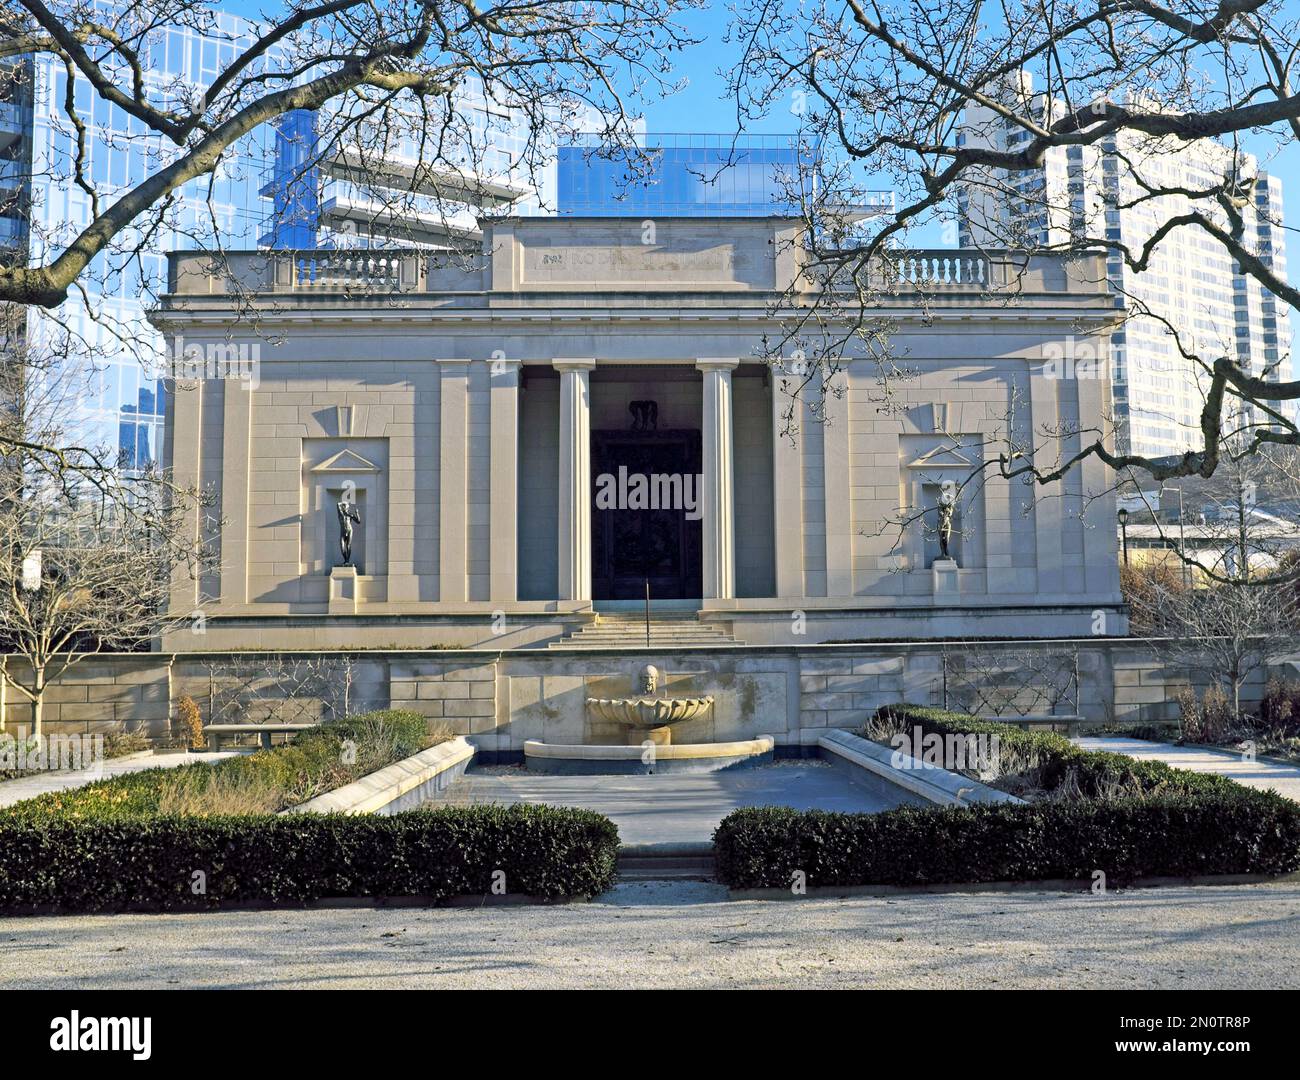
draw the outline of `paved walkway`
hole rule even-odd
[[[852,812],[878,812],[914,799],[906,792],[880,781],[851,779],[851,774],[818,759],[779,761],[766,766],[698,774],[663,774],[648,776],[567,776],[532,773],[521,767],[477,767],[453,784],[439,802],[513,803],[524,802],[583,807],[605,814],[617,824],[624,844],[708,842],[719,821],[737,807],[770,805]]]
[[[202,762],[215,762],[234,756],[238,751],[127,755],[121,758],[110,758],[102,761],[102,769],[79,771],[58,771],[50,770],[0,783],[0,808],[22,801],[54,791],[75,788],[99,780],[119,775],[155,768],[170,768]]]
[[[720,885],[650,882],[619,886],[590,904],[519,907],[297,910],[0,919],[0,989],[186,988],[728,988],[1300,988],[1300,883],[1113,891],[1106,894],[1043,892],[942,894],[731,902]]]
[[[1113,737],[1083,737],[1075,740],[1080,747],[1091,750],[1104,750],[1123,754],[1139,759],[1161,760],[1172,766],[1196,772],[1217,773],[1247,786],[1263,789],[1273,789],[1293,800],[1300,801],[1300,768],[1267,761],[1246,761],[1240,754],[1194,746],[1181,746],[1144,740]]]

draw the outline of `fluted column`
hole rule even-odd
[[[703,374],[702,461],[703,471],[701,497],[702,515],[702,580],[704,599],[732,599],[735,593],[732,394],[731,373],[739,364],[739,358],[701,358],[696,366]]]
[[[591,601],[591,530],[590,395],[589,376],[596,363],[595,359],[555,359],[552,364],[560,374],[560,399],[559,466],[558,600]]]

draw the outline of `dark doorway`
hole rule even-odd
[[[652,599],[695,599],[701,597],[701,525],[697,515],[700,504],[701,439],[699,431],[669,430],[661,431],[597,431],[592,434],[593,518],[593,600],[642,600],[648,578]],[[620,478],[620,466],[629,477],[675,477],[671,490],[692,494],[697,510],[692,521],[681,499],[668,500],[673,504],[656,508],[629,508],[621,498],[614,508],[603,508],[596,495],[602,488],[601,477]],[[662,481],[652,486],[661,494],[671,489]]]

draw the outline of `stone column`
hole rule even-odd
[[[517,534],[520,360],[490,360],[488,364],[490,381],[490,505],[489,509],[490,583],[489,597],[491,601],[515,601],[517,597]]]
[[[555,359],[552,364],[561,375],[560,404],[558,511],[558,600],[588,602],[591,598],[591,550],[590,373],[597,363],[594,359]]]
[[[803,519],[803,481],[802,442],[784,433],[787,427],[784,412],[793,399],[782,388],[786,381],[775,369],[771,374],[773,470],[773,527],[776,597],[781,598],[799,598],[805,594]],[[795,402],[796,410],[802,409],[802,403]]]
[[[733,599],[735,594],[732,395],[731,373],[739,364],[739,358],[701,358],[695,366],[703,373],[702,444],[703,480],[699,494],[702,511],[702,569],[704,599]]]
[[[469,484],[468,479],[469,428],[468,423],[469,360],[439,357],[440,386],[439,531],[439,599],[443,602],[465,602],[469,599],[468,558],[469,554],[468,519]]]

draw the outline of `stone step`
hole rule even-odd
[[[694,613],[683,612],[652,616],[650,624],[650,646],[689,647],[695,645],[743,644],[723,628],[713,624],[700,622]],[[639,619],[629,613],[616,613],[617,617],[600,615],[595,623],[585,625],[560,641],[551,643],[550,648],[581,647],[645,647],[646,641],[644,616]]]
[[[684,880],[712,880],[715,872],[712,844],[707,842],[695,843],[677,843],[625,845],[620,851],[617,862],[620,881]]]
[[[653,638],[663,639],[678,638],[697,638],[701,637],[718,638],[728,638],[732,636],[720,629],[702,627],[691,629],[671,630],[651,626],[649,634]],[[600,628],[579,630],[572,637],[597,638],[645,638],[646,634],[645,627],[624,629]]]

